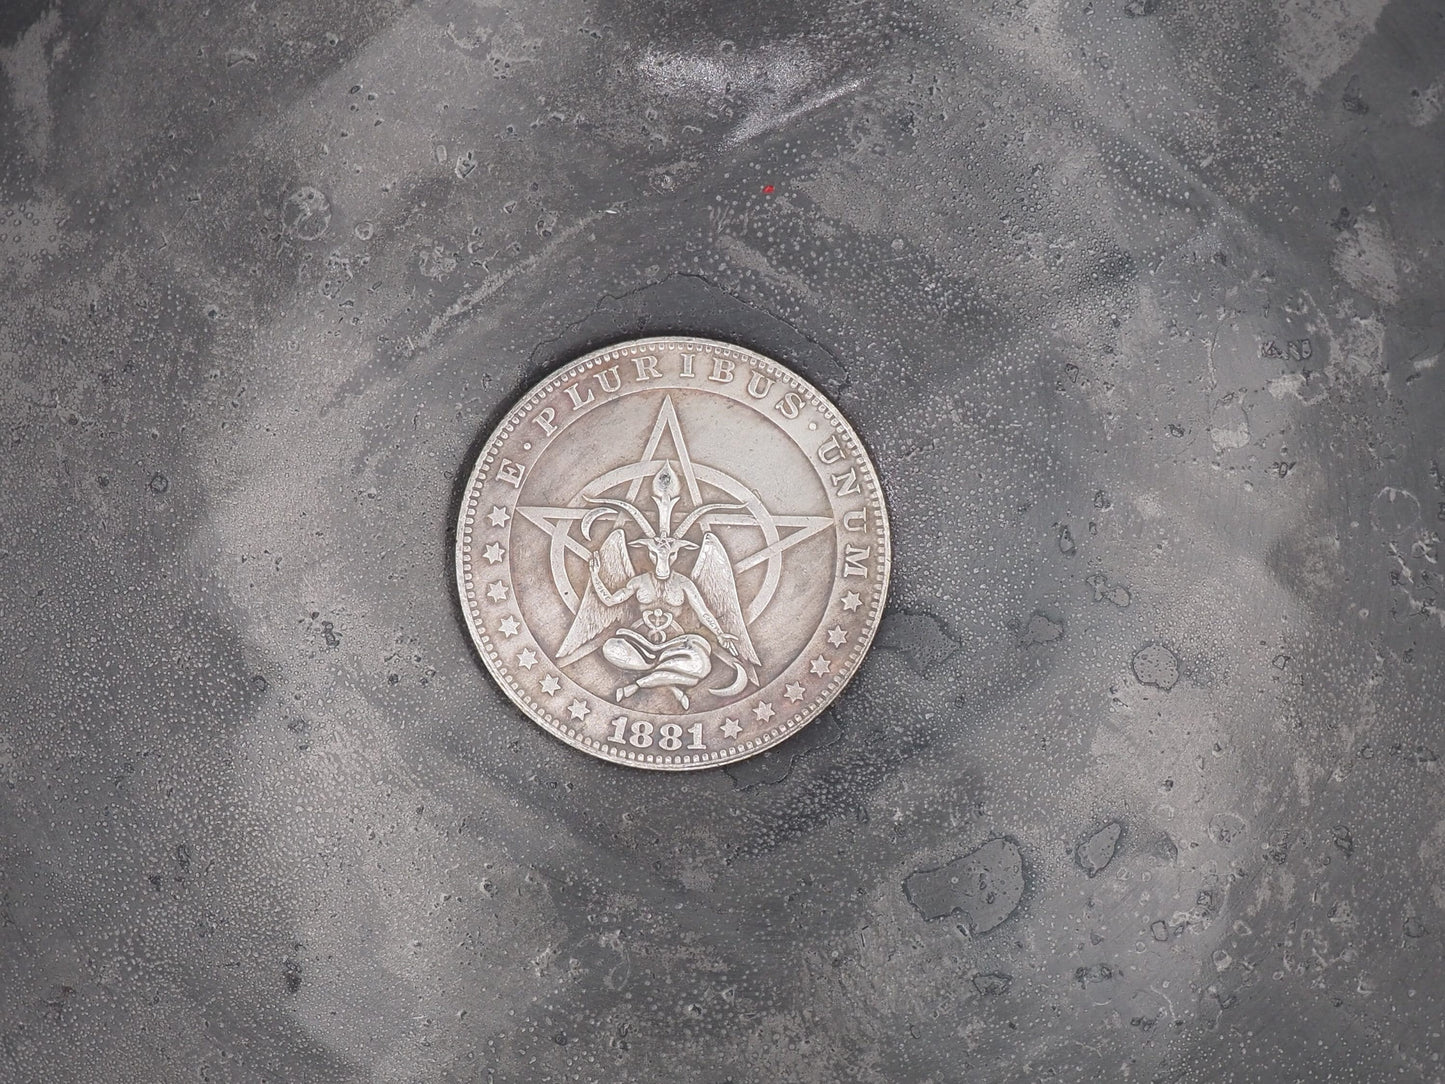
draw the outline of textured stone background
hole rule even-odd
[[[7,1081],[1445,1081],[1444,611],[1439,600],[1445,454],[1445,9],[1430,0],[1000,0],[990,3],[299,0],[295,3],[8,2],[0,10],[0,479],[0,1079]],[[727,771],[654,776],[568,750],[508,707],[473,655],[453,599],[450,531],[461,472],[518,392],[582,349],[661,330],[727,337],[792,363],[834,397],[872,448],[894,511],[897,586],[878,648],[836,708],[783,748]]]

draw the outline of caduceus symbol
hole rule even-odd
[[[619,702],[643,689],[667,688],[685,711],[690,707],[688,693],[711,673],[716,658],[734,670],[730,684],[707,691],[727,698],[758,682],[759,661],[743,618],[732,564],[719,538],[705,528],[698,543],[685,536],[710,513],[743,508],[739,504],[709,503],[692,509],[674,531],[671,519],[681,491],[672,463],[664,463],[654,476],[650,490],[657,509],[657,526],[634,504],[617,498],[585,497],[595,507],[581,519],[582,536],[589,542],[595,521],[609,515],[631,518],[643,535],[629,541],[622,526],[615,527],[590,556],[587,588],[558,654],[565,665],[599,648],[606,661],[632,678],[614,691]],[[651,567],[637,572],[628,549],[645,550]],[[677,569],[678,556],[689,549],[698,551],[688,574]],[[700,626],[712,639],[694,630]]]

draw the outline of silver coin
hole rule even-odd
[[[465,617],[480,655],[502,689],[527,715],[563,741],[605,760],[657,770],[699,769],[744,759],[784,740],[825,710],[855,673],[869,648],[883,611],[891,563],[889,527],[877,473],[858,437],[830,401],[794,372],[748,349],[699,338],[648,338],[582,356],[533,388],[491,434],[472,472],[458,515],[457,575]]]

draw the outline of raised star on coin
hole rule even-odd
[[[561,685],[557,678],[550,674],[547,674],[541,679],[540,686],[543,692],[549,695],[554,695],[560,690]]]
[[[776,713],[770,702],[761,702],[752,709],[754,715],[759,722],[766,722],[772,718]]]
[[[529,670],[536,664],[537,660],[536,654],[529,649],[525,649],[518,655],[518,664],[521,668]]]
[[[483,552],[483,557],[491,564],[496,564],[501,562],[505,552],[503,548],[500,544],[493,542],[486,547]]]
[[[505,637],[509,639],[514,637],[518,634],[520,627],[519,622],[513,617],[509,615],[498,623],[498,628]]]
[[[500,602],[505,601],[507,594],[507,588],[502,582],[493,582],[488,587],[486,593],[488,598],[494,602]]]
[[[830,661],[820,654],[819,656],[810,661],[810,669],[813,674],[821,676],[826,675],[830,672],[831,668]]]
[[[505,508],[499,505],[494,505],[487,517],[490,522],[493,526],[501,528],[506,526],[510,519],[510,512]]]
[[[720,728],[721,733],[729,739],[735,739],[741,731],[742,728],[737,719],[727,718],[724,723]]]
[[[590,712],[590,709],[585,702],[579,699],[574,699],[569,705],[567,710],[572,718],[579,721],[583,721]]]
[[[861,605],[861,597],[855,592],[849,591],[843,598],[841,603],[844,610],[850,612],[856,611]]]
[[[828,631],[827,635],[830,645],[837,647],[843,646],[847,639],[847,632],[840,627],[836,626]]]
[[[798,683],[791,683],[786,686],[784,697],[790,701],[795,702],[802,700],[805,695],[805,690],[804,686]]]

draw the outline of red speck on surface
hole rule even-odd
[[[771,184],[767,184],[762,187],[762,192],[765,194],[772,194],[774,191],[774,186]]]

